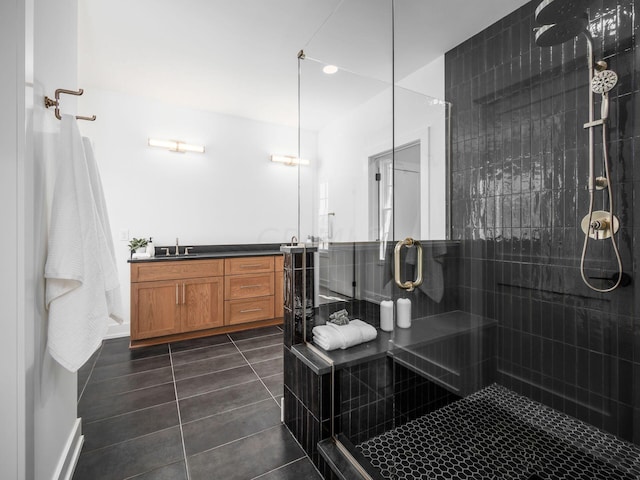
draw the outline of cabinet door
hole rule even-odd
[[[180,295],[178,282],[172,281],[159,281],[157,282],[149,282],[133,283],[131,290],[131,339],[136,340],[173,334],[180,332],[180,308],[179,301]]]
[[[223,277],[211,277],[206,278],[187,280],[181,281],[182,297],[182,331],[185,332],[205,329],[223,326],[224,322],[224,286]]]

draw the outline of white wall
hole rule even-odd
[[[8,393],[0,396],[3,433],[0,443],[0,477],[15,479],[56,479],[67,457],[65,448],[76,430],[76,376],[59,367],[46,352],[46,314],[43,303],[43,274],[46,249],[47,184],[52,173],[44,147],[50,132],[55,131],[57,123],[42,105],[43,96],[62,86],[74,87],[76,79],[76,0],[61,0],[54,3],[45,0],[25,1],[17,0],[0,3],[0,60],[3,66],[0,72],[0,100],[4,113],[0,122],[0,138],[3,144],[0,209],[2,225],[7,229],[1,237],[0,246],[5,253],[0,271],[0,303],[3,309],[3,335],[5,339],[0,360],[3,384]]]
[[[79,113],[83,115],[97,115],[96,122],[79,122],[82,133],[92,139],[102,179],[116,252],[125,311],[128,316],[124,326],[110,328],[110,335],[128,334],[129,290],[130,281],[127,242],[120,239],[121,233],[128,232],[129,237],[153,237],[155,245],[174,245],[177,236],[181,246],[244,243],[285,243],[298,233],[297,196],[298,169],[268,161],[272,153],[297,154],[297,129],[199,110],[177,107],[150,99],[86,87],[85,93],[79,100]],[[181,154],[147,146],[148,137],[164,139],[174,139],[205,146],[205,154],[189,153]],[[307,134],[303,156],[315,161],[315,135]],[[303,175],[310,175],[312,168],[302,167]]]
[[[368,208],[368,157],[392,148],[392,122],[391,93],[390,88],[322,129],[318,135],[318,182],[329,182],[329,212],[335,212],[333,241],[370,240]],[[444,99],[444,56],[433,62],[398,84],[406,87],[395,91],[395,145],[399,146],[417,140],[421,140],[421,239],[444,239],[446,234],[445,222],[446,184],[445,172],[446,162],[446,125],[443,105],[431,105],[431,97],[424,97],[427,93],[437,98]]]
[[[0,272],[0,310],[3,321],[3,347],[0,351],[0,374],[5,392],[0,398],[0,424],[4,427],[0,439],[0,477],[10,479],[24,479],[28,452],[27,443],[32,444],[33,435],[28,433],[25,405],[27,400],[25,377],[26,367],[24,363],[25,345],[24,285],[17,281],[22,277],[21,264],[25,254],[19,247],[24,237],[20,230],[22,200],[19,185],[24,157],[24,110],[25,106],[24,83],[24,70],[25,4],[20,0],[0,2],[0,65],[0,103],[3,107],[3,113],[0,117],[0,143],[3,147],[3,152],[0,156],[0,221],[6,233],[0,236],[0,251],[12,253],[2,257]]]
[[[67,442],[75,433],[77,410],[77,375],[69,372],[56,363],[46,350],[47,315],[44,306],[44,287],[43,274],[46,257],[47,223],[51,197],[51,187],[55,179],[55,149],[52,140],[59,130],[59,121],[53,116],[53,112],[44,108],[42,102],[45,95],[52,96],[56,88],[77,88],[77,0],[61,0],[54,2],[46,0],[35,0],[34,23],[33,105],[32,110],[33,159],[32,170],[25,175],[26,216],[27,244],[27,271],[28,299],[32,306],[27,316],[33,316],[34,324],[33,374],[34,390],[34,432],[35,442],[34,479],[51,479],[61,471],[67,454]],[[76,110],[73,99],[65,104],[67,109]]]

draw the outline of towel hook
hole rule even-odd
[[[55,107],[55,117],[60,120],[62,119],[60,112],[59,106],[59,102],[60,94],[66,94],[79,96],[83,94],[85,90],[81,89],[77,90],[77,91],[65,89],[56,89],[54,94],[55,100],[50,99],[48,96],[44,96],[44,104],[46,108]],[[75,116],[75,118],[80,120],[95,121],[97,117],[94,115],[90,117],[84,116]]]

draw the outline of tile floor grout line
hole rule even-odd
[[[218,347],[222,347],[232,345],[232,342],[226,342],[221,344],[201,347],[191,349],[187,349],[172,353],[178,359],[179,359],[193,352],[197,352],[209,349],[215,349]],[[222,355],[218,355],[214,357],[206,357],[209,358],[215,358],[221,356],[230,355],[228,354],[224,354]],[[183,362],[186,363],[192,363],[190,362]],[[181,365],[178,362],[177,365]]]
[[[232,342],[229,341],[216,344],[208,345],[204,345],[192,348],[186,348],[178,350],[174,352],[173,351],[174,355],[178,355],[182,353],[185,353],[193,351],[201,350],[207,348],[212,348],[225,345],[226,345]],[[206,337],[200,337],[203,338],[208,338]],[[185,341],[189,341],[187,340],[182,340]]]
[[[140,392],[147,389],[154,388],[173,383],[172,380],[167,381],[139,388],[132,389],[114,393],[110,394],[111,393],[101,393],[98,395],[102,398],[114,398],[120,395],[124,395],[136,392]],[[146,408],[148,407],[143,407]]]
[[[278,467],[263,473],[257,476],[254,477],[253,476],[251,480],[256,480],[269,474],[275,472],[279,470],[295,463],[306,458],[306,454],[301,457],[297,459],[291,461]]]
[[[222,387],[212,390],[195,394],[184,397],[179,398],[180,400],[184,400],[208,394],[219,391],[224,390],[254,382],[258,381],[254,379],[243,382],[232,385]],[[191,377],[194,378],[198,378],[196,377]]]
[[[204,420],[209,419],[216,416],[230,413],[240,409],[253,406],[263,402],[271,401],[271,398],[264,398],[264,399],[244,405],[227,410],[212,414],[192,420],[184,422],[184,425],[186,425]]]
[[[181,382],[186,380],[190,380],[196,378],[202,377],[203,376],[215,374],[239,368],[243,368],[247,366],[248,365],[238,365],[240,366],[236,366],[223,369],[219,370],[212,371],[205,373],[188,377],[182,378],[175,381],[177,382]],[[182,364],[178,366],[187,365],[189,364],[187,364]],[[236,354],[231,354],[234,355]]]
[[[261,430],[244,436],[224,443],[192,455],[192,457],[207,453],[222,447],[227,446],[234,443],[254,436],[276,428],[282,428],[283,424],[279,424],[274,426],[268,427]]]
[[[94,370],[97,362],[102,353],[102,349],[104,345],[104,341],[100,347],[99,352],[95,359],[82,389],[77,399],[77,403],[78,405],[80,401],[85,392],[90,380]]]
[[[260,382],[267,391],[277,405],[281,408],[281,407],[280,403],[279,403],[263,381],[262,379],[255,370],[252,365],[247,359],[243,353],[238,348],[233,339],[231,339],[231,340],[234,345],[250,367],[254,373],[258,378]]]
[[[91,455],[102,450],[109,448],[131,441],[136,440],[163,432],[179,427],[179,424],[178,424],[163,428],[154,431],[132,437],[106,445],[86,451],[84,449],[81,454],[87,455]],[[170,463],[175,463],[174,461]]]
[[[136,375],[146,374],[152,372],[168,368],[170,368],[170,366],[161,366],[163,367],[154,368],[146,370],[143,370],[139,372],[130,373],[113,377],[107,378],[103,380],[92,382],[92,385],[97,385],[108,381],[112,381],[116,379]]]
[[[137,358],[133,359],[129,359],[124,361],[116,362],[96,367],[99,368],[104,368],[104,369],[112,367],[119,365],[127,364],[131,364],[137,362],[141,362],[145,361],[160,358],[158,357],[168,356],[168,351],[167,353],[163,353],[146,357]]]
[[[176,382],[174,370],[173,366],[173,362],[171,349],[171,345],[168,344],[169,355],[172,373],[174,389],[176,405],[177,412],[178,416],[178,420],[180,431],[183,455],[185,464],[186,480],[190,480],[190,472],[187,460],[186,450],[183,431],[181,414]]]
[[[237,342],[239,344],[250,342],[258,339],[262,339],[270,337],[281,337],[283,333],[273,333],[275,334],[270,334],[262,336],[245,339],[238,340],[233,342]],[[255,347],[258,348],[263,348],[261,347]]]
[[[83,422],[83,425],[91,425],[91,424],[108,420],[134,413],[140,412],[165,405],[172,404],[172,400],[154,405],[129,411],[94,420]]]
[[[202,362],[214,359],[219,359],[219,358],[231,356],[236,354],[236,352],[232,352],[232,353],[203,358],[204,359],[195,360],[188,362],[175,363],[175,366],[180,367],[184,365],[186,365],[198,362]]]

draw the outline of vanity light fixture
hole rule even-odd
[[[322,70],[326,74],[330,74],[328,75],[334,74],[338,71],[338,67],[334,65],[325,65]]]
[[[187,152],[204,153],[205,149],[204,146],[188,144],[180,141],[170,140],[164,140],[149,138],[148,141],[148,145],[154,147],[164,148],[170,150],[168,151],[183,153]]]
[[[291,166],[300,165],[309,165],[309,160],[297,158],[297,157],[289,155],[278,155],[272,154],[270,158],[272,162],[276,162]]]

